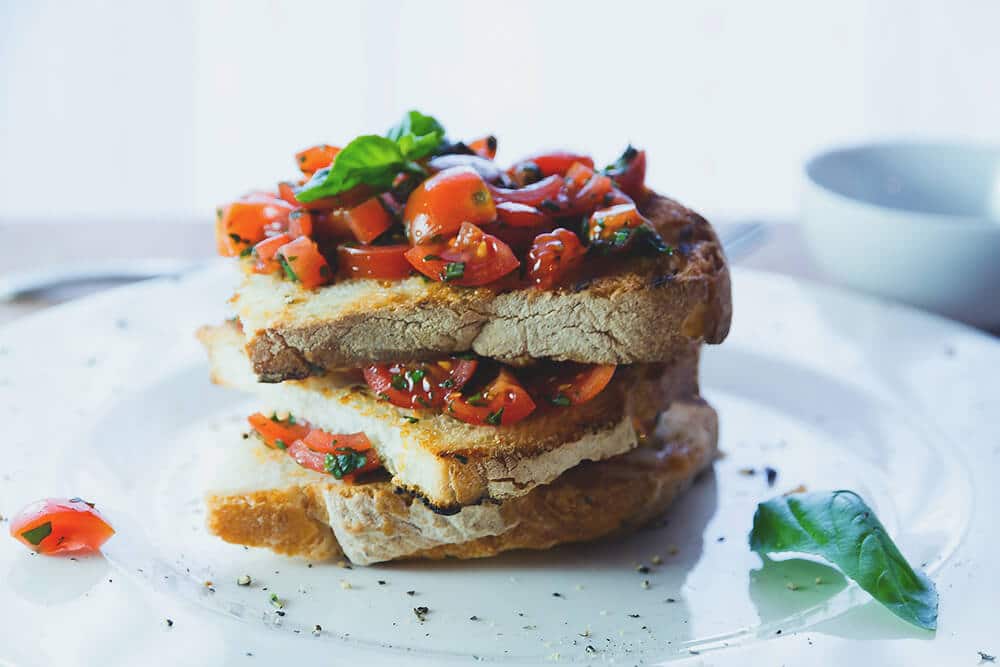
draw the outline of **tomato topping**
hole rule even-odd
[[[567,194],[572,197],[581,189],[586,185],[595,174],[593,169],[582,163],[578,162],[574,162],[567,171],[564,178],[564,188]]]
[[[312,215],[308,210],[300,209],[290,212],[287,232],[288,236],[294,239],[303,236],[312,236],[313,228]]]
[[[228,256],[237,256],[268,236],[279,234],[286,228],[292,208],[288,203],[275,197],[258,194],[253,194],[246,199],[233,202],[223,207],[218,211],[217,236],[219,253]]]
[[[463,387],[473,375],[478,365],[478,361],[456,358],[421,364],[374,364],[365,368],[363,372],[366,381],[371,389],[381,398],[399,407],[411,409],[423,408],[428,409],[439,408],[444,405],[446,395]]]
[[[528,228],[536,228],[547,223],[550,218],[533,206],[528,205],[511,201],[503,201],[496,204],[498,221],[513,227]]]
[[[380,468],[381,462],[365,433],[343,434],[333,435],[318,429],[312,429],[305,438],[294,442],[288,447],[288,454],[300,465],[318,472],[330,474],[337,478],[351,483],[356,476]]]
[[[528,253],[528,278],[541,289],[549,289],[560,283],[565,276],[582,263],[586,249],[576,234],[564,228],[558,228],[550,233],[543,233],[536,237]]]
[[[485,233],[473,224],[462,223],[457,236],[446,244],[440,243],[415,246],[406,253],[406,257],[412,266],[429,278],[462,286],[480,286],[493,282],[515,270],[520,264],[509,246],[494,236]]]
[[[605,170],[606,174],[611,177],[623,192],[633,199],[640,199],[645,192],[646,152],[629,146],[614,164]]]
[[[459,392],[454,392],[448,395],[447,400],[448,413],[464,422],[480,425],[509,425],[522,420],[532,413],[536,406],[529,394],[509,370],[502,368],[496,379],[480,392],[472,396],[466,397]]]
[[[615,373],[616,364],[597,364],[591,365],[566,362],[546,369],[554,371],[534,378],[531,384],[534,396],[545,403],[560,406],[578,405],[589,401],[606,388]]]
[[[411,243],[415,245],[446,239],[456,234],[463,223],[480,224],[490,222],[496,218],[495,205],[485,182],[475,170],[469,167],[452,167],[428,178],[411,193],[405,209],[404,218]]]
[[[497,137],[490,135],[475,140],[468,144],[469,148],[479,156],[491,160],[495,158],[497,147]]]
[[[612,251],[621,251],[627,249],[640,236],[646,235],[659,236],[648,222],[638,211],[635,204],[621,204],[595,212],[591,215],[587,224],[587,236],[590,243]]]
[[[488,186],[490,191],[497,202],[512,202],[538,208],[544,211],[547,209],[551,210],[552,206],[557,206],[556,201],[563,185],[563,178],[558,175],[552,175],[537,182],[519,189],[511,189]]]
[[[11,519],[10,534],[27,547],[39,553],[49,555],[63,553],[96,551],[115,533],[114,529],[105,521],[94,505],[79,498],[52,498],[37,501],[27,506]]]
[[[537,167],[542,176],[559,175],[564,175],[574,163],[581,163],[593,170],[594,164],[593,159],[588,156],[566,151],[554,151],[526,158],[512,166],[511,171],[514,172],[518,170],[520,165],[530,163]]]
[[[288,278],[294,282],[298,282],[307,289],[312,289],[327,283],[332,276],[332,272],[329,265],[324,257],[320,252],[316,243],[307,237],[300,237],[280,247],[277,252],[277,257]]]
[[[296,161],[299,167],[304,174],[309,175],[313,174],[317,170],[329,167],[340,150],[339,148],[324,144],[320,144],[306,149],[296,154]]]
[[[372,278],[386,280],[394,280],[406,278],[412,273],[413,268],[405,256],[410,247],[404,244],[381,246],[360,246],[348,244],[344,244],[337,247],[339,269],[351,278]]]
[[[279,272],[282,268],[280,263],[276,258],[277,251],[283,246],[292,240],[288,234],[281,234],[281,235],[270,237],[256,244],[253,248],[252,255],[256,261],[253,268],[254,272],[268,274]]]
[[[257,433],[268,447],[281,449],[285,449],[296,440],[304,438],[312,428],[306,423],[297,421],[291,416],[284,420],[280,420],[275,415],[267,416],[258,412],[248,417],[248,421],[253,430]]]
[[[362,243],[368,244],[387,230],[392,224],[392,218],[377,197],[372,197],[363,203],[347,211],[345,219],[355,238]]]

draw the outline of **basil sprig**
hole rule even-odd
[[[758,505],[749,539],[751,549],[759,553],[798,552],[820,556],[837,567],[879,602],[905,621],[924,629],[935,630],[937,623],[938,596],[933,583],[922,573],[913,569],[899,551],[874,513],[856,493],[846,490],[803,493],[773,499]]]
[[[373,135],[362,135],[349,142],[338,154],[330,167],[317,171],[309,181],[296,192],[296,198],[304,203],[339,194],[363,184],[380,191],[388,189],[399,172],[408,171],[423,173],[423,169],[414,161],[430,155],[441,145],[445,133],[444,129],[436,119],[416,111],[410,111],[383,136]]]

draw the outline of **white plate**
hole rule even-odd
[[[971,330],[912,311],[765,274],[735,273],[735,329],[724,346],[705,351],[703,393],[721,412],[723,459],[676,506],[665,522],[628,539],[471,562],[409,563],[346,570],[334,564],[307,564],[221,543],[204,534],[197,484],[213,440],[238,432],[248,399],[211,386],[193,329],[223,317],[230,275],[215,269],[182,280],[142,284],[57,308],[0,330],[0,404],[7,454],[0,472],[0,513],[8,515],[37,496],[81,495],[103,506],[120,532],[106,547],[107,557],[71,561],[33,556],[10,539],[0,539],[0,660],[25,665],[184,664],[438,664],[471,660],[535,663],[647,664],[678,659],[700,664],[976,664],[978,650],[1000,654],[996,617],[999,490],[1000,344]],[[934,636],[902,623],[829,568],[805,559],[763,564],[745,545],[756,503],[802,484],[812,489],[853,488],[871,502],[909,560],[923,564],[941,591],[940,628]],[[267,597],[273,591],[287,603],[279,626]],[[779,471],[772,488],[761,471],[767,465]],[[250,588],[235,585],[243,572],[255,578]],[[422,623],[412,612],[418,605],[431,609]]]

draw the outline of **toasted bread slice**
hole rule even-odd
[[[501,499],[523,495],[538,485],[546,484],[583,460],[602,460],[636,448],[645,430],[652,427],[658,414],[677,398],[697,396],[697,346],[690,346],[670,364],[644,365],[619,368],[609,385],[593,399],[581,405],[547,409],[543,407],[523,421],[507,426],[474,426],[437,412],[404,410],[376,398],[362,380],[339,373],[270,385],[257,382],[244,352],[239,329],[231,323],[221,327],[205,327],[198,333],[209,352],[212,380],[219,384],[257,394],[268,408],[292,414],[332,433],[365,432],[378,452],[395,485],[420,495],[438,509],[455,508],[488,499]]]
[[[702,401],[677,402],[662,417],[654,439],[632,452],[605,461],[578,465],[550,484],[533,489],[530,493],[500,502],[467,506],[452,515],[441,515],[386,480],[350,485],[301,467],[279,451],[266,448],[255,439],[245,440],[232,435],[215,454],[226,462],[213,468],[224,476],[213,481],[207,495],[207,524],[210,531],[224,540],[241,545],[265,547],[282,554],[320,560],[345,555],[353,562],[362,565],[403,558],[480,558],[515,549],[546,549],[561,543],[585,541],[638,527],[661,513],[717,455],[717,423],[715,411]]]
[[[260,380],[270,382],[303,378],[319,371],[383,361],[426,359],[471,350],[483,356],[510,362],[532,359],[625,364],[671,361],[679,349],[696,342],[720,343],[728,333],[731,311],[729,274],[718,239],[706,220],[672,200],[651,193],[639,206],[674,250],[660,257],[590,258],[587,276],[573,285],[551,290],[528,288],[500,291],[484,288],[459,288],[415,277],[393,283],[367,279],[345,280],[312,292],[273,275],[249,275],[233,299],[247,336],[248,351]]]

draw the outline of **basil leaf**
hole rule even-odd
[[[758,504],[749,538],[750,548],[758,553],[799,552],[820,556],[836,566],[879,602],[905,621],[928,630],[936,630],[938,599],[934,584],[922,573],[913,569],[899,551],[874,513],[856,493],[846,490],[795,494]]]
[[[434,118],[411,109],[398,124],[389,129],[386,136],[397,143],[402,154],[409,160],[416,160],[431,154],[442,142],[445,132],[443,126]]]
[[[324,469],[338,480],[367,464],[367,454],[347,448],[337,448],[337,454],[326,454],[324,461]]]
[[[22,532],[21,535],[24,539],[33,545],[38,546],[42,540],[49,536],[52,532],[52,526],[51,522],[46,522],[29,530]]]
[[[358,185],[365,184],[379,190],[388,189],[397,173],[408,164],[396,142],[390,139],[374,135],[363,135],[350,142],[336,157],[331,167],[316,172],[307,184],[295,193],[299,201],[308,202],[342,193]]]

